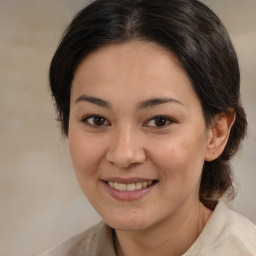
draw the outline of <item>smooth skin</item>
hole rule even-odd
[[[69,131],[68,137],[71,156],[75,172],[81,188],[92,205],[102,217],[106,223],[116,230],[116,249],[117,255],[132,255],[136,256],[147,255],[180,255],[188,250],[198,237],[212,212],[199,202],[199,190],[202,170],[204,161],[212,161],[221,154],[226,144],[230,129],[234,121],[235,115],[229,115],[221,113],[214,118],[211,126],[206,125],[204,118],[201,104],[185,72],[173,54],[155,43],[135,41],[121,44],[110,44],[99,49],[84,58],[76,70],[71,89]],[[127,201],[118,200],[110,195],[107,190],[104,182],[113,177],[123,179],[137,178],[157,181],[151,190],[137,200]]]

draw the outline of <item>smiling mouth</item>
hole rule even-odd
[[[156,184],[157,182],[157,180],[152,180],[148,181],[136,182],[127,184],[115,182],[107,181],[106,182],[110,187],[116,190],[121,191],[125,191],[130,192],[134,191],[148,188]]]

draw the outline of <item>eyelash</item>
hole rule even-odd
[[[175,121],[168,117],[163,115],[159,115],[161,116],[155,116],[149,119],[143,126],[147,127],[151,127],[155,129],[162,129],[166,127],[175,122]],[[99,115],[89,115],[82,119],[81,121],[87,125],[92,127],[99,128],[103,126],[107,126],[110,125],[110,122],[105,118]],[[153,121],[156,125],[157,120],[158,121],[162,122],[161,121],[165,122],[165,124],[161,126],[156,126],[158,125],[152,126],[154,125],[149,125],[147,124]],[[101,119],[102,124],[98,124],[98,125],[94,123],[95,124],[90,123],[89,120],[93,120],[91,121],[94,122],[96,118]]]
[[[93,127],[98,128],[102,126],[105,126],[110,124],[108,120],[103,117],[99,115],[91,115],[87,116],[81,120],[82,122],[87,124],[89,126]],[[95,123],[93,124],[89,122],[90,119],[95,120],[95,118],[97,118],[102,119],[103,123],[103,124],[101,125],[96,125]],[[107,123],[108,124],[104,124],[106,121]]]
[[[173,122],[175,121],[170,118],[166,116],[162,115],[160,116],[155,116],[147,121],[144,126],[150,127],[154,127],[156,129],[162,129],[168,126],[173,123],[175,123]],[[156,125],[157,119],[158,121],[162,121],[166,122],[163,126],[159,126],[155,125],[155,126],[151,126],[147,125],[148,123],[152,121],[155,122]]]

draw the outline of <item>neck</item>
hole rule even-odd
[[[145,255],[152,256],[176,256],[181,255],[187,251],[196,240],[202,231],[212,212],[199,202],[192,207],[184,206],[176,212],[178,213],[159,223],[154,226],[142,231],[124,231],[116,230],[116,248],[117,256],[126,256],[130,255],[139,256]]]

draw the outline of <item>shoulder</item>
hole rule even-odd
[[[238,252],[240,251],[244,254],[238,254],[241,255],[256,255],[256,225],[249,220],[243,216],[229,209],[222,203],[222,212],[226,211],[226,220],[225,224],[221,233],[222,234],[218,240],[217,245],[224,247],[231,246],[232,250]],[[239,255],[235,254],[233,255]]]
[[[81,256],[79,255],[88,256],[98,256],[103,255],[107,252],[109,256],[114,256],[113,236],[113,232],[111,228],[107,226],[103,221],[87,230],[80,233],[60,243],[46,252],[38,256],[74,256],[72,255]]]
[[[228,208],[223,202],[219,202],[207,223],[204,229],[196,241],[184,256],[201,255],[213,256],[214,255],[227,256],[225,255],[240,256],[256,256],[256,226],[250,221],[246,218]]]

